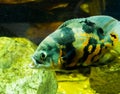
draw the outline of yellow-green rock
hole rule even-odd
[[[92,88],[99,94],[120,94],[120,60],[116,60],[116,62],[114,62],[111,64],[99,67],[93,68],[92,69],[90,79],[91,88]]]
[[[31,56],[35,50],[37,46],[28,40],[24,38],[14,38],[0,37],[0,94],[56,94],[57,88],[57,82],[54,75],[54,72],[52,72],[49,70],[40,69],[38,70],[29,68],[29,64],[32,62],[31,57]]]
[[[32,60],[30,58],[36,47],[37,46],[26,39],[22,38],[14,38],[0,37],[0,59],[1,57],[0,62],[0,68],[4,69],[9,68],[12,66],[13,67],[15,67],[17,63],[17,67],[19,64],[19,67],[23,65],[24,64],[28,63]]]
[[[69,74],[57,75],[58,85],[58,89],[57,94],[96,94],[96,92],[90,87],[89,78],[90,77],[86,77],[79,73],[71,73],[73,74]]]

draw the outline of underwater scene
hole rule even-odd
[[[119,10],[120,4],[119,0],[0,0],[0,94],[120,94],[120,21],[120,14]]]

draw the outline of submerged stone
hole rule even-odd
[[[96,91],[91,88],[90,86],[89,77],[83,76],[82,74],[78,73],[70,73],[72,74],[67,74],[57,75],[58,87],[57,94],[96,94]]]
[[[120,94],[120,75],[119,77],[120,73],[120,60],[117,60],[116,63],[114,62],[111,64],[100,67],[92,68],[90,79],[91,88],[95,90],[98,94]]]
[[[32,62],[31,58],[30,58],[34,51],[35,51],[36,47],[37,46],[28,40],[24,38],[16,38],[0,37],[0,73],[0,94],[56,94],[57,88],[57,82],[54,75],[54,72],[52,72],[49,70],[40,69],[38,70],[29,68],[29,64]]]

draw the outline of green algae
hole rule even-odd
[[[28,40],[24,38],[16,38],[0,37],[0,59],[1,57],[0,62],[0,94],[45,94],[44,91],[46,91],[46,88],[42,88],[43,87],[48,87],[50,92],[47,94],[55,94],[55,93],[57,89],[57,82],[54,76],[54,72],[48,71],[50,70],[38,69],[40,70],[32,69],[29,66],[29,64],[32,62],[31,57],[31,56],[35,50],[37,46]],[[40,87],[41,88],[43,89],[40,89],[41,92],[39,93],[37,93]],[[51,83],[51,85],[45,85],[48,83]],[[54,88],[54,90],[50,90],[52,89],[50,87]],[[48,81],[49,78],[49,82]]]
[[[91,88],[92,88],[97,92],[100,94],[119,94],[120,92],[120,75],[119,77],[120,73],[120,62],[118,59],[115,64],[115,62],[111,64],[100,67],[92,68],[90,79]]]

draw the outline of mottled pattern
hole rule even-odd
[[[112,26],[114,27],[115,25],[114,26],[113,22],[118,22],[114,18],[106,16],[100,16],[101,20],[103,20],[104,27],[101,23],[98,19],[99,19],[99,16],[93,17],[93,18],[91,17],[79,19],[75,19],[69,20],[63,23],[56,31],[51,34],[41,42],[36,52],[33,56],[33,61],[34,59],[35,64],[38,64],[40,60],[39,59],[35,60],[34,56],[40,56],[39,52],[42,51],[49,55],[49,53],[52,53],[51,56],[45,58],[41,64],[40,62],[40,66],[46,66],[46,62],[49,62],[49,68],[51,65],[57,68],[70,69],[79,68],[82,66],[86,67],[87,66],[97,66],[106,64],[112,62],[117,56],[112,54],[111,51],[112,49],[113,51],[116,46],[116,43],[118,43],[119,35],[117,31],[112,31],[112,29],[108,30]],[[45,48],[49,48],[48,44],[51,44],[51,49],[46,51],[47,50],[42,50]],[[54,49],[58,49],[57,51]],[[52,41],[49,40],[51,39]]]

